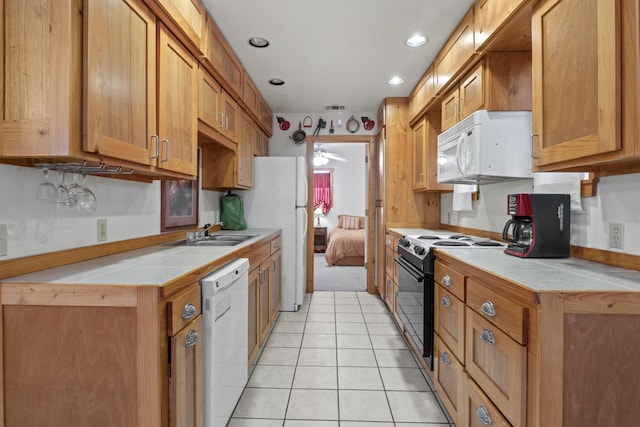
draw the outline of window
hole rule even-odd
[[[314,210],[321,208],[323,215],[326,215],[330,210],[333,205],[332,194],[332,169],[316,169],[314,172]]]

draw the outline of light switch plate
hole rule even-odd
[[[5,224],[0,224],[0,256],[7,256],[8,250],[8,241],[7,243],[8,238],[7,225]]]

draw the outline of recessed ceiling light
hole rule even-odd
[[[388,84],[396,86],[401,84],[405,81],[401,78],[397,76],[393,77],[388,81]]]
[[[260,37],[251,37],[248,42],[252,46],[258,48],[264,48],[268,46],[269,46],[269,41],[264,38]]]
[[[276,78],[273,78],[269,80],[269,82],[271,85],[278,86],[284,85],[284,80]]]
[[[428,39],[424,36],[419,34],[416,34],[406,40],[406,45],[410,47],[418,47],[423,45],[426,44],[427,40]]]

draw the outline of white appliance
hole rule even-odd
[[[254,189],[243,192],[245,219],[249,228],[282,228],[282,250],[281,311],[297,311],[303,300],[306,287],[306,244],[308,215],[307,210],[308,187],[307,174],[307,164],[304,157],[254,157]]]
[[[465,184],[485,184],[513,179],[532,178],[531,165],[531,111],[495,111],[479,110],[459,122],[438,136],[438,182]]]
[[[204,405],[205,427],[222,427],[226,426],[248,380],[248,276],[249,264],[248,259],[242,258],[228,264],[212,273],[201,280],[202,305],[203,309],[203,337]]]

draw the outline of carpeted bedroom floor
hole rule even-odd
[[[366,269],[362,266],[328,266],[323,253],[314,253],[314,289],[318,291],[366,291]]]

